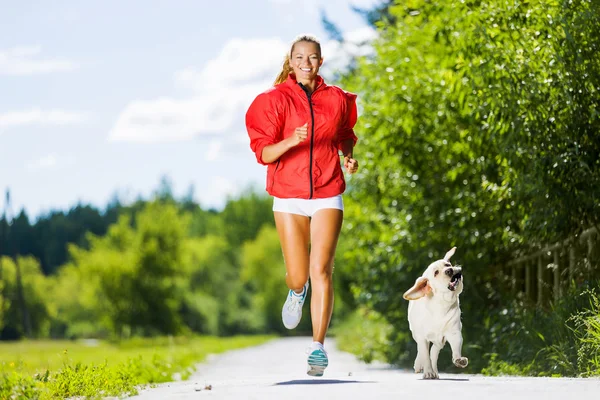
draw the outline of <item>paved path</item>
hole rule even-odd
[[[477,375],[454,374],[441,371],[439,381],[423,381],[420,374],[389,368],[384,365],[366,365],[357,361],[352,355],[335,350],[331,338],[327,342],[330,364],[322,378],[313,378],[306,375],[306,358],[305,351],[310,339],[304,338],[286,338],[275,340],[260,346],[228,352],[211,358],[198,366],[197,372],[187,381],[164,384],[157,387],[143,390],[133,399],[154,400],[185,399],[293,400],[367,399],[371,400],[388,399],[478,399],[492,400],[521,399],[533,400],[595,399],[600,399],[600,379],[518,378],[494,378]]]

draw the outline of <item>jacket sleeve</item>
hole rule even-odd
[[[358,139],[354,132],[354,127],[357,121],[357,111],[356,100],[357,96],[356,94],[344,91],[343,95],[345,103],[345,113],[338,131],[338,147],[341,151],[341,142],[351,138],[353,141],[353,145],[355,145]]]
[[[267,146],[281,141],[281,126],[277,104],[273,96],[266,93],[262,93],[252,102],[246,114],[246,126],[250,141],[250,146],[255,155],[258,162],[263,165],[267,165],[262,158],[262,150]]]

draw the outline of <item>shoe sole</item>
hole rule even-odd
[[[308,360],[308,369],[307,374],[310,376],[314,376],[318,377],[323,376],[324,372],[328,365],[328,359],[323,353],[319,353],[315,351],[309,355]]]

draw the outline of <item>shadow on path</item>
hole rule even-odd
[[[467,382],[471,380],[467,378],[440,378],[438,379],[420,379],[420,381],[426,381],[430,382],[435,381],[450,381],[463,382]]]
[[[319,379],[308,379],[304,380],[294,380],[276,383],[274,386],[289,385],[313,385],[334,384],[338,384],[359,383],[376,383],[373,381],[364,381],[348,380],[326,379],[325,380]]]

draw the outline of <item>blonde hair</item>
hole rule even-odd
[[[319,40],[315,36],[309,35],[301,35],[296,37],[296,38],[292,43],[289,54],[286,55],[283,62],[281,71],[275,79],[274,84],[275,85],[282,83],[287,79],[289,74],[293,71],[291,67],[289,62],[294,49],[295,45],[300,42],[307,42],[316,44],[317,46],[319,57],[321,57],[321,46]]]

